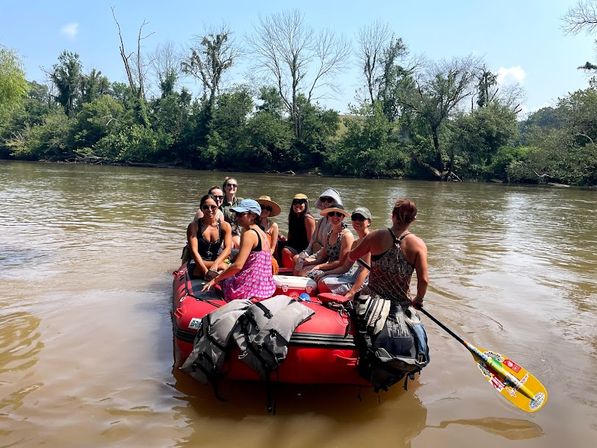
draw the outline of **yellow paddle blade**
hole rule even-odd
[[[541,382],[524,368],[519,365],[510,359],[498,353],[477,347],[467,342],[467,345],[477,363],[480,370],[488,382],[505,398],[518,408],[530,413],[536,412],[542,408],[547,402],[548,398],[548,392]]]

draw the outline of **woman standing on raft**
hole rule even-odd
[[[409,227],[415,221],[417,212],[416,204],[408,199],[398,199],[392,211],[392,227],[373,231],[363,238],[362,242],[349,252],[349,258],[354,261],[362,257],[367,253],[371,253],[371,269],[368,285],[363,288],[363,292],[377,294],[400,304],[403,308],[412,305],[416,308],[422,307],[429,280],[427,258],[427,248],[423,240],[410,232]],[[411,299],[409,292],[411,277],[415,270],[417,275],[417,289],[415,297]]]

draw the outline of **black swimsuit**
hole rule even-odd
[[[200,222],[197,234],[198,244],[198,251],[203,260],[210,261],[215,261],[217,257],[223,241],[223,231],[219,220],[217,223],[219,234],[219,238],[216,242],[211,242],[204,238],[203,233],[204,230]]]

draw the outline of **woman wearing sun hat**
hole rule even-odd
[[[311,237],[308,245],[304,252],[306,256],[315,254],[324,246],[325,238],[330,229],[331,225],[328,219],[321,211],[322,217],[316,222],[316,228]],[[342,206],[343,204],[342,200],[338,192],[332,188],[326,188],[320,195],[315,203],[315,207],[320,210],[323,210],[332,206],[333,205],[338,205]]]
[[[258,224],[261,228],[270,238],[270,248],[272,255],[272,257],[275,252],[277,244],[279,231],[278,224],[274,222],[271,218],[280,214],[281,208],[276,202],[272,201],[270,196],[266,195],[258,197],[257,201],[261,207],[261,213]]]
[[[354,237],[348,229],[343,221],[349,215],[342,205],[334,205],[321,211],[322,216],[326,216],[330,222],[331,228],[325,239],[323,248],[318,252],[317,257],[313,260],[307,259],[304,263],[303,267],[297,275],[306,276],[318,281],[330,271],[336,269],[344,264],[354,240]]]
[[[270,251],[272,255],[272,265],[274,274],[279,273],[279,264],[274,256],[276,252],[278,242],[279,230],[278,224],[274,222],[271,218],[280,214],[281,210],[280,206],[267,195],[262,195],[257,200],[261,207],[261,213],[258,224],[263,231],[270,237]]]
[[[243,199],[230,209],[236,213],[236,222],[242,229],[239,252],[234,262],[225,270],[212,279],[202,287],[204,291],[221,282],[224,296],[227,301],[235,299],[266,298],[271,297],[275,290],[275,284],[273,280],[272,265],[269,238],[257,224],[261,213],[261,208],[258,202],[252,199]]]
[[[351,299],[365,284],[369,274],[368,270],[347,258],[343,266],[327,271],[327,275],[318,282],[318,290],[320,293],[325,292],[330,292],[341,295]],[[351,215],[351,219],[353,228],[357,233],[358,239],[353,242],[351,249],[357,246],[368,233],[372,219],[371,212],[365,207],[356,207]],[[364,261],[370,264],[370,253],[362,257]]]

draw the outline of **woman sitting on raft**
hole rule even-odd
[[[258,224],[261,228],[270,238],[270,251],[273,257],[277,247],[279,232],[278,224],[274,222],[271,218],[279,215],[281,211],[280,206],[275,202],[271,200],[270,196],[265,195],[259,197],[257,200],[261,208],[261,213]]]
[[[226,267],[224,260],[230,255],[232,244],[232,239],[231,228],[228,223],[217,217],[219,212],[216,200],[213,195],[207,194],[202,197],[200,201],[201,218],[193,220],[187,227],[187,247],[190,248],[190,254],[195,263],[192,275],[197,278],[204,278],[208,280],[214,277],[218,272]]]
[[[202,290],[206,291],[215,285],[221,283],[225,300],[258,298],[262,299],[270,297],[275,292],[275,284],[273,280],[271,255],[269,242],[269,238],[257,224],[261,213],[261,206],[253,199],[244,199],[230,209],[236,213],[236,222],[242,229],[239,252],[234,262],[225,270],[205,284]]]
[[[308,245],[316,225],[314,217],[309,212],[309,204],[307,196],[301,193],[299,193],[294,196],[288,218],[288,235],[287,240],[279,243],[280,251],[280,260],[284,268],[294,268],[295,265],[293,257],[305,249]]]
[[[330,292],[341,295],[347,298],[352,299],[357,292],[361,289],[366,282],[369,274],[368,270],[352,261],[347,257],[344,265],[332,270],[327,271],[327,275],[318,282],[318,292]],[[357,207],[351,215],[352,226],[359,238],[353,242],[351,249],[354,249],[363,239],[368,234],[372,219],[371,211],[364,207]],[[370,264],[370,254],[364,254],[363,259],[366,263]]]
[[[336,205],[322,210],[321,214],[329,219],[331,224],[331,228],[325,239],[323,248],[318,252],[317,257],[313,260],[307,259],[302,268],[298,265],[298,275],[303,276],[307,276],[317,281],[321,280],[328,272],[344,265],[351,247],[355,238],[343,222],[344,218],[348,216],[348,212],[340,205]]]

